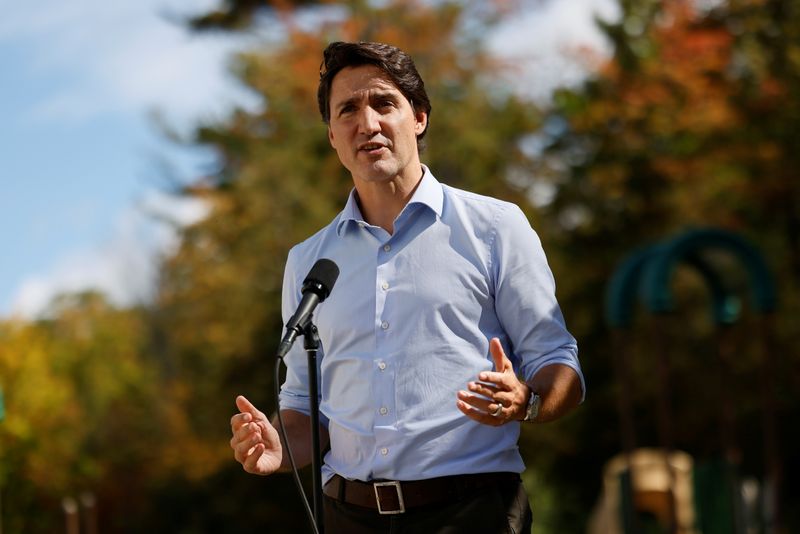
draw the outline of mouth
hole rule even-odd
[[[369,155],[377,155],[381,153],[384,149],[388,150],[387,146],[383,144],[374,142],[366,143],[359,146],[358,149],[359,152],[363,152]]]

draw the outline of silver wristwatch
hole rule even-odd
[[[526,414],[522,422],[533,422],[538,415],[540,409],[541,403],[541,397],[535,392],[532,389],[528,403]]]

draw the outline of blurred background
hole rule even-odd
[[[591,532],[784,533],[800,531],[798,474],[800,370],[800,182],[800,3],[794,0],[461,0],[273,0],[228,0],[109,2],[44,0],[4,6],[0,26],[0,104],[5,124],[0,130],[0,242],[6,252],[0,265],[0,533],[303,532],[306,522],[290,476],[259,478],[242,472],[228,446],[235,395],[244,393],[266,412],[273,412],[273,354],[281,335],[280,288],[288,248],[326,224],[342,208],[352,183],[330,146],[315,106],[321,50],[332,40],[383,40],[409,51],[426,83],[433,107],[424,160],[444,183],[519,203],[544,242],[568,326],[578,340],[589,393],[580,410],[557,423],[523,428],[521,443],[537,533]]]

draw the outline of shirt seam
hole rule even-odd
[[[495,272],[494,271],[495,245],[497,236],[499,232],[500,219],[505,215],[507,211],[502,205],[498,205],[498,209],[494,214],[492,221],[491,235],[489,240],[487,269],[492,281],[493,293],[496,293],[498,280]]]

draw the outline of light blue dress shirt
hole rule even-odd
[[[344,210],[326,227],[289,251],[283,286],[283,317],[285,323],[300,303],[302,281],[318,258],[330,258],[340,267],[340,275],[329,297],[317,308],[314,317],[323,347],[319,354],[320,417],[329,429],[331,448],[324,459],[323,481],[336,473],[348,479],[418,480],[448,475],[489,472],[520,472],[525,468],[517,444],[521,424],[514,421],[495,428],[468,419],[456,406],[456,394],[482,371],[494,370],[488,340],[498,336],[517,373],[528,381],[541,367],[559,362],[576,370],[584,387],[575,340],[567,330],[554,293],[554,281],[539,240],[521,210],[513,204],[441,185],[426,167],[423,178],[408,204],[395,220],[393,235],[364,221],[352,191]],[[285,358],[288,373],[280,395],[281,407],[309,414],[307,358],[300,339]]]

